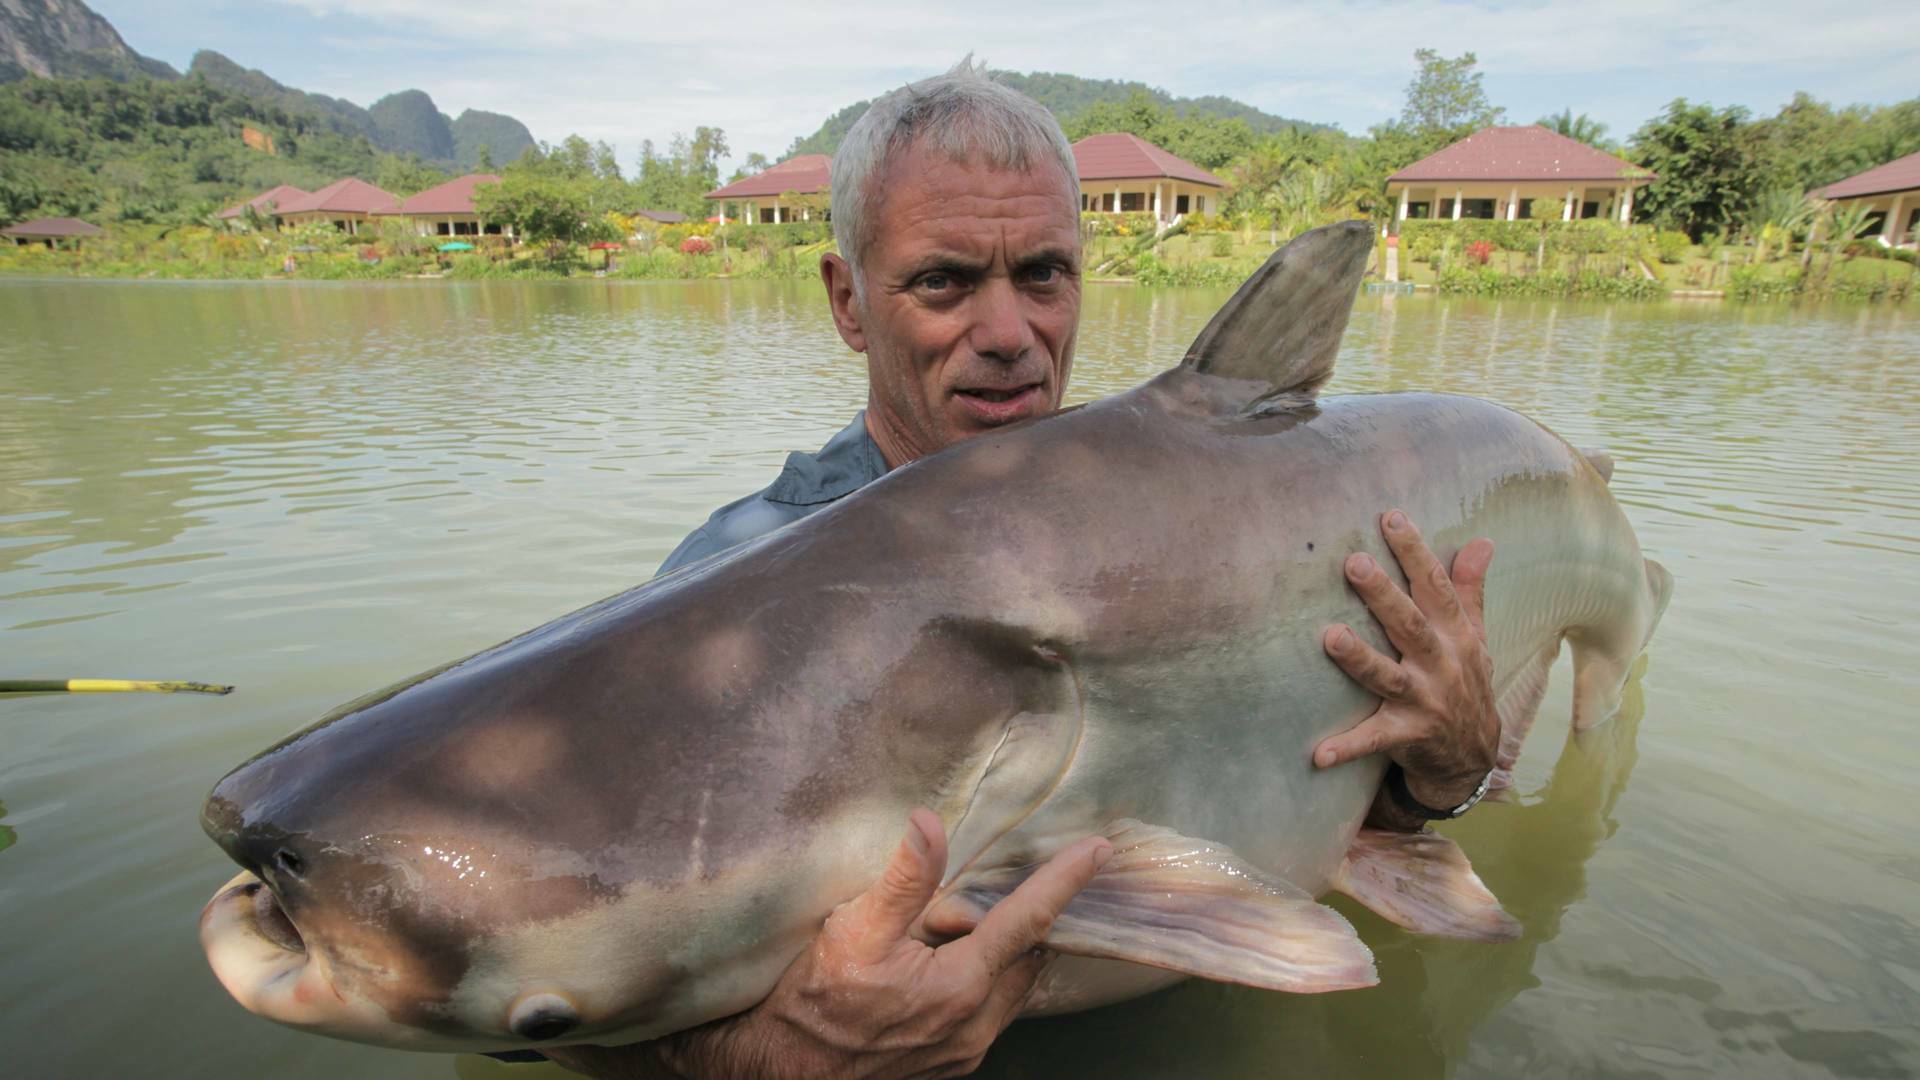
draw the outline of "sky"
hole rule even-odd
[[[1141,81],[1181,96],[1226,95],[1279,115],[1338,125],[1355,134],[1398,113],[1419,47],[1477,54],[1489,98],[1519,124],[1568,108],[1605,122],[1620,140],[1678,96],[1770,114],[1800,89],[1835,103],[1888,103],[1920,95],[1920,3],[1904,0],[1828,12],[1799,0],[1542,0],[1533,3],[1400,0],[1188,4],[1110,0],[1073,4],[977,0],[916,11],[901,1],[662,3],[595,0],[89,0],[136,50],[185,69],[197,48],[212,48],[287,85],[367,104],[397,89],[422,88],[451,116],[473,107],[514,115],[546,142],[574,133],[613,144],[626,165],[646,138],[661,143],[700,124],[724,129],[735,160],[754,150],[775,157],[841,107],[949,67],[969,51],[997,68]]]

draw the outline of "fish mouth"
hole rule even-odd
[[[198,922],[201,941],[215,976],[240,1005],[257,1014],[294,1027],[347,1037],[357,1030],[386,1026],[384,1014],[366,1004],[355,1005],[334,988],[323,960],[313,951],[268,884],[251,872],[242,872],[222,886],[204,907]]]

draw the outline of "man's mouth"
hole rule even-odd
[[[1040,382],[1007,388],[956,388],[954,397],[966,414],[977,422],[988,425],[998,425],[1035,415],[1043,406],[1043,391]]]

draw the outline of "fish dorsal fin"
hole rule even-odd
[[[1245,282],[1202,331],[1187,352],[1181,366],[1195,372],[1251,384],[1252,398],[1244,404],[1264,403],[1282,395],[1308,400],[1329,377],[1373,245],[1373,230],[1367,222],[1350,221],[1309,230],[1277,251]]]

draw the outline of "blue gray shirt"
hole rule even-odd
[[[665,574],[806,517],[880,478],[889,470],[878,448],[865,427],[863,410],[816,453],[791,452],[779,476],[767,488],[721,507],[699,528],[682,541],[661,566],[657,574]]]

